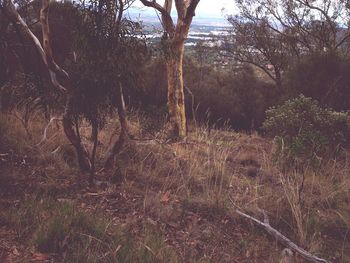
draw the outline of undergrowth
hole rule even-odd
[[[18,239],[24,241],[28,246],[32,246],[39,252],[67,262],[136,262],[144,263],[149,262],[178,262],[177,255],[166,243],[160,231],[149,225],[144,224],[142,236],[133,236],[128,226],[121,226],[113,222],[113,218],[107,216],[101,212],[93,211],[84,211],[65,201],[60,202],[46,197],[30,197],[29,199],[21,201],[14,207],[10,210],[1,212],[1,221],[10,227],[15,230]]]
[[[260,209],[264,209],[270,217],[271,225],[306,250],[335,262],[350,262],[348,231],[350,224],[350,212],[348,204],[350,199],[349,153],[345,150],[334,158],[320,158],[317,170],[312,164],[306,163],[301,170],[293,164],[284,167],[285,155],[276,156],[276,146],[272,140],[253,134],[236,133],[228,129],[211,129],[207,126],[192,127],[186,142],[168,143],[159,136],[142,129],[143,118],[136,114],[132,118],[131,126],[135,129],[135,140],[131,140],[118,155],[115,165],[119,167],[108,173],[101,172],[96,175],[97,180],[108,180],[118,172],[122,179],[110,188],[95,189],[113,195],[112,201],[117,205],[108,208],[116,211],[113,215],[104,210],[105,193],[92,202],[95,209],[82,208],[80,202],[86,202],[78,197],[83,189],[75,185],[77,172],[74,155],[62,134],[62,130],[55,126],[50,127],[47,140],[38,146],[31,148],[33,162],[23,168],[16,170],[8,162],[14,178],[26,181],[34,177],[35,193],[26,188],[24,196],[15,197],[17,204],[11,208],[1,211],[1,222],[15,231],[16,239],[34,251],[50,255],[66,262],[235,262],[243,262],[251,260],[259,262],[276,262],[283,247],[274,242],[259,228],[236,215],[232,204],[253,216],[261,219]],[[110,134],[119,135],[114,123],[107,123],[108,132],[100,134],[99,143],[102,149],[98,154],[97,165],[104,158],[101,154],[110,144]],[[33,137],[32,145],[41,140],[44,123],[31,125]],[[19,130],[14,134],[23,134],[19,126],[10,121],[8,130]],[[89,146],[88,136],[83,136]],[[82,128],[82,135],[89,133]],[[115,200],[117,195],[124,198]]]

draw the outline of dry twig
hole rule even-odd
[[[264,222],[261,221],[243,212],[236,208],[235,207],[235,212],[243,217],[244,217],[250,220],[263,227],[267,232],[273,236],[280,242],[291,249],[295,252],[299,254],[305,259],[315,263],[331,263],[333,262],[318,257],[310,253],[297,245],[288,238],[272,227],[270,226],[268,218],[266,213],[264,212],[263,211],[264,218]],[[233,200],[230,198],[231,203],[236,207]],[[258,209],[262,212],[263,210]]]

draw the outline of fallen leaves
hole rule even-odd
[[[16,247],[15,246],[12,250],[12,254],[16,256],[19,256],[20,254]]]
[[[169,203],[170,199],[170,191],[168,191],[166,192],[161,195],[160,202],[164,204],[165,204]]]
[[[34,252],[31,260],[33,262],[40,262],[49,260],[51,257],[50,255],[37,252],[35,254]]]

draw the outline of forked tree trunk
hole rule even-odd
[[[72,144],[76,151],[79,165],[81,172],[87,172],[91,170],[91,165],[88,154],[82,143],[79,135],[74,131],[74,127],[72,119],[72,92],[69,75],[60,67],[56,63],[53,58],[50,42],[50,32],[48,20],[48,16],[50,0],[43,0],[40,15],[40,20],[42,25],[43,41],[42,46],[37,38],[34,34],[33,34],[19,14],[11,0],[6,0],[5,5],[5,12],[12,23],[16,24],[20,29],[23,36],[28,38],[37,49],[39,56],[46,66],[48,70],[52,84],[58,89],[62,91],[68,95],[65,111],[63,118],[63,125],[65,134],[67,138]],[[58,81],[58,76],[62,79],[64,86]]]
[[[82,143],[78,128],[74,131],[73,113],[74,109],[73,105],[74,89],[73,90],[70,77],[54,60],[50,43],[50,31],[48,19],[48,16],[50,0],[42,0],[42,6],[40,14],[40,19],[42,26],[43,40],[43,44],[41,44],[37,37],[32,32],[17,11],[15,6],[12,0],[3,0],[3,4],[1,8],[8,20],[19,28],[20,32],[25,38],[29,39],[38,52],[38,56],[47,68],[51,82],[55,87],[67,96],[67,102],[65,106],[65,111],[63,117],[63,125],[65,134],[67,138],[75,148],[77,155],[79,166],[82,172],[94,172],[94,157],[96,152],[98,131],[97,126],[93,127],[94,147],[91,160],[88,152]],[[111,163],[115,155],[121,148],[123,144],[128,138],[128,128],[126,115],[122,92],[121,91],[122,87],[120,85],[120,94],[118,94],[118,107],[119,119],[122,127],[119,139],[115,142],[107,155],[107,163]],[[122,0],[118,0],[119,4],[119,11],[117,23],[120,23],[122,17],[124,5]],[[90,181],[92,181],[92,176],[90,176]]]
[[[186,124],[185,101],[184,93],[183,70],[184,43],[180,43],[172,48],[170,57],[166,59],[167,72],[168,86],[168,109],[169,113],[172,136],[176,138],[182,139],[187,135]]]
[[[81,139],[79,135],[75,130],[74,132],[74,125],[72,119],[73,113],[72,115],[71,109],[72,111],[71,99],[68,98],[65,108],[65,111],[63,117],[63,126],[65,134],[67,138],[71,143],[75,149],[76,150],[79,167],[82,172],[90,172],[92,167],[91,168],[91,163],[89,157],[89,155],[86,149],[81,141]]]
[[[195,10],[200,0],[174,0],[177,13],[178,16],[176,25],[175,25],[171,15],[171,11],[173,6],[173,0],[165,0],[162,7],[156,0],[139,0],[146,6],[151,7],[161,13],[161,20],[165,35],[169,41],[170,46],[167,47],[166,55],[165,60],[167,68],[168,86],[168,107],[172,137],[176,139],[182,139],[187,136],[186,119],[184,97],[183,68],[184,43],[188,35],[190,26],[195,15]]]
[[[42,25],[43,41],[43,48],[45,52],[46,61],[48,66],[50,70],[51,79],[58,83],[57,85],[61,87],[64,91],[68,90],[68,96],[64,114],[63,121],[64,131],[68,139],[72,144],[76,150],[79,165],[81,172],[89,172],[92,168],[88,153],[81,141],[81,139],[78,133],[74,131],[73,124],[71,119],[73,115],[72,109],[74,108],[72,104],[73,91],[70,77],[61,67],[57,65],[54,59],[50,41],[50,30],[48,18],[48,14],[49,10],[50,0],[42,0],[42,7],[40,13],[40,20]],[[57,77],[61,77],[64,84],[64,87],[58,82]]]
[[[115,141],[109,149],[106,154],[104,165],[104,169],[108,170],[113,166],[113,162],[115,157],[121,150],[124,144],[128,141],[129,137],[129,133],[128,122],[126,114],[125,104],[124,99],[122,85],[123,84],[119,83],[119,91],[117,95],[117,107],[119,120],[121,127],[119,138],[115,140]]]

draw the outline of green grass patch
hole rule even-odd
[[[142,233],[135,235],[131,234],[132,226],[123,226],[115,225],[112,219],[102,213],[81,211],[72,204],[67,202],[60,202],[47,198],[29,198],[10,210],[1,212],[1,221],[16,231],[19,240],[41,253],[53,255],[61,260],[65,262],[131,262],[135,263],[158,262],[179,262],[173,248],[166,243],[161,231],[152,228],[148,226],[143,226]]]

